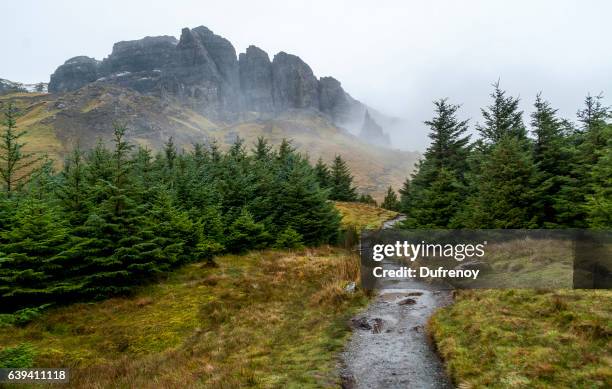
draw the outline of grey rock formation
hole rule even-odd
[[[272,93],[272,65],[267,53],[256,46],[249,46],[245,53],[239,54],[239,74],[241,91],[245,109],[249,111],[262,112],[270,112],[274,111],[274,103]]]
[[[363,123],[360,134],[360,137],[370,143],[376,144],[382,146],[389,146],[390,142],[389,135],[385,134],[381,126],[370,116],[369,111],[366,110]]]
[[[341,83],[333,77],[321,77],[319,81],[319,107],[322,112],[326,113],[335,118],[342,120],[342,118],[350,113],[351,109],[351,101],[346,93],[341,86]]]
[[[272,62],[266,52],[254,46],[250,46],[237,58],[235,49],[227,39],[215,34],[203,25],[192,29],[184,28],[179,39],[169,36],[147,37],[139,40],[118,42],[113,47],[112,53],[101,62],[85,56],[72,58],[58,68],[51,77],[49,92],[56,93],[77,90],[92,82],[115,85],[163,98],[178,100],[190,108],[209,116],[231,122],[240,119],[244,113],[266,116],[273,116],[292,109],[318,110],[340,125],[358,129],[366,107],[344,91],[339,81],[331,77],[316,78],[311,68],[297,56],[281,52],[275,55]]]
[[[176,46],[178,42],[175,37],[167,36],[160,36],[158,37],[146,37],[139,40],[118,42],[114,44],[112,52],[103,62],[101,65],[100,73],[109,74],[120,72],[131,72],[152,71],[156,69],[160,69],[167,68],[173,65],[175,58],[174,54]]]
[[[318,93],[318,81],[314,75],[310,67],[298,57],[284,52],[277,53],[272,62],[273,97],[276,109],[281,111],[291,108],[319,108]]]
[[[78,89],[87,84],[96,81],[98,78],[100,62],[92,58],[84,56],[77,56],[66,61],[63,65],[59,66],[51,76],[49,84],[49,92],[69,91]]]

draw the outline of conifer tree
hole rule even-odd
[[[299,155],[294,153],[286,161],[283,176],[286,178],[277,184],[280,189],[274,202],[274,219],[280,230],[289,227],[301,234],[304,244],[315,245],[332,242],[336,237],[339,226],[340,218],[332,203],[327,201],[327,192],[320,189],[314,172],[306,160]]]
[[[409,178],[406,178],[402,186],[403,187],[399,189],[400,199],[400,211],[403,213],[407,213],[410,208],[410,189],[411,187]]]
[[[568,227],[585,228],[589,226],[587,219],[590,212],[586,205],[587,199],[594,199],[595,185],[593,171],[598,164],[598,160],[607,147],[609,133],[605,129],[610,125],[606,122],[611,118],[610,107],[605,106],[602,101],[603,95],[594,96],[586,95],[584,108],[577,112],[578,120],[581,125],[574,137],[575,146],[572,150],[570,161],[570,172],[556,197],[554,206],[559,224]]]
[[[77,147],[66,160],[60,176],[60,183],[57,192],[61,205],[71,225],[81,225],[86,219],[88,215],[90,205],[88,196],[89,194],[89,189],[86,182],[86,168],[82,153]]]
[[[603,128],[602,133],[603,138],[607,139],[607,146],[601,149],[598,157],[598,161],[591,172],[592,194],[587,195],[586,208],[588,227],[597,228],[608,229],[612,228],[612,125],[608,125]]]
[[[299,249],[304,247],[302,234],[300,234],[292,228],[288,227],[279,234],[274,245],[274,248]]]
[[[516,137],[520,139],[526,139],[526,130],[522,118],[523,112],[519,110],[519,104],[520,100],[511,96],[506,96],[506,92],[500,88],[499,81],[493,84],[494,90],[490,96],[493,100],[492,104],[485,109],[481,109],[485,124],[476,126],[486,144],[495,144],[507,136]]]
[[[18,115],[18,110],[12,102],[9,102],[7,106],[4,110],[4,118],[3,122],[4,130],[0,136],[0,178],[2,181],[2,188],[10,197],[14,191],[28,182],[29,178],[36,167],[43,158],[32,153],[28,153],[23,150],[25,143],[21,141],[21,138],[26,135],[26,131],[18,131],[16,123]]]
[[[435,110],[435,115],[433,119],[424,123],[429,126],[432,143],[425,152],[424,159],[419,162],[416,172],[410,181],[406,180],[402,189],[402,201],[399,206],[408,216],[403,225],[408,228],[431,227],[443,228],[449,226],[454,215],[458,211],[460,202],[466,197],[465,180],[465,174],[468,165],[467,158],[470,148],[468,144],[470,137],[465,135],[467,128],[467,120],[462,121],[457,118],[457,112],[460,106],[448,103],[447,99],[441,99],[434,102]]]
[[[468,120],[461,121],[457,117],[457,112],[460,106],[458,105],[449,104],[447,99],[444,98],[434,102],[435,110],[435,115],[433,119],[424,122],[430,129],[429,137],[432,141],[425,154],[425,158],[432,167],[436,170],[443,168],[457,172],[460,176],[466,167],[466,158],[469,150],[468,147],[470,136],[465,134],[468,129]]]
[[[391,186],[389,186],[385,197],[381,205],[382,208],[394,211],[399,211],[400,209],[400,203],[398,199],[397,195]]]
[[[271,158],[272,147],[267,140],[263,137],[258,137],[255,147],[252,152],[256,160],[263,161],[267,161]]]
[[[452,224],[472,228],[533,228],[537,226],[537,218],[534,209],[535,194],[533,189],[536,182],[536,168],[529,151],[525,150],[523,141],[516,136],[508,135],[499,140],[490,151],[482,164],[480,173],[477,180],[477,185],[472,187],[474,191],[466,202],[461,213],[455,217]]]
[[[260,249],[264,248],[270,244],[272,237],[268,231],[266,231],[264,224],[255,222],[250,212],[245,208],[243,208],[240,214],[230,226],[227,238],[227,246],[230,251],[238,253],[242,253],[249,249]]]
[[[15,214],[13,228],[9,231],[3,231],[3,239],[4,243],[1,250],[5,253],[3,259],[0,253],[0,301],[2,306],[28,306],[39,305],[53,300],[54,294],[54,280],[61,275],[62,271],[61,267],[54,264],[53,258],[61,250],[67,239],[67,229],[57,209],[42,201],[30,196],[21,201]]]
[[[533,133],[535,137],[533,155],[538,171],[536,194],[537,207],[540,215],[538,223],[543,226],[553,226],[558,223],[556,211],[554,207],[560,189],[569,179],[571,154],[568,152],[569,138],[565,133],[570,124],[556,117],[557,110],[552,108],[538,93],[534,106],[536,110],[531,114]]]
[[[329,188],[331,185],[331,173],[329,167],[324,163],[322,158],[319,158],[314,168],[317,179],[321,188]]]
[[[358,202],[376,206],[377,204],[376,200],[369,194],[365,194],[363,193],[359,196],[358,201]]]
[[[353,178],[347,165],[340,155],[337,155],[334,160],[331,169],[331,174],[330,187],[331,189],[329,198],[333,200],[344,201],[355,201],[357,198],[356,189],[352,184]]]

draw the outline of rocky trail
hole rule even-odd
[[[342,370],[341,375],[343,387],[347,389],[368,388],[408,388],[412,389],[429,388],[453,388],[445,372],[443,364],[434,350],[425,328],[427,321],[435,310],[451,302],[451,297],[449,291],[440,291],[425,283],[415,280],[405,280],[389,280],[385,288],[377,291],[377,295],[366,309],[352,319],[353,335],[342,355]],[[383,228],[391,228],[396,223],[402,220],[401,216],[385,223]],[[385,269],[390,269],[397,265],[385,263]]]

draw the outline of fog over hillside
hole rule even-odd
[[[18,2],[2,2],[0,12],[4,15],[23,15],[6,19],[0,26],[0,39],[5,55],[0,67],[0,78],[26,83],[48,82],[50,74],[67,59],[79,55],[88,55],[102,60],[117,41],[143,38],[148,35],[174,35],[184,26],[206,25],[218,34],[229,37],[239,53],[253,43],[270,53],[284,51],[298,55],[311,66],[317,77],[332,75],[342,82],[344,89],[354,97],[385,114],[404,119],[384,131],[390,132],[394,146],[410,150],[423,150],[427,143],[423,122],[431,116],[433,99],[446,96],[453,102],[463,104],[462,115],[474,124],[481,119],[479,108],[488,104],[491,83],[499,79],[502,87],[511,94],[521,96],[523,109],[528,111],[538,90],[565,116],[572,119],[585,94],[612,93],[612,82],[609,77],[612,53],[609,49],[611,3],[606,1],[544,1],[534,2],[440,1],[424,3],[392,1],[373,7],[370,2],[353,1],[265,2],[230,1],[173,1],[123,2],[111,0],[100,3],[69,1],[50,2],[27,0]]]

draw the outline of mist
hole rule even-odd
[[[521,97],[522,107],[528,116],[536,94],[541,91],[562,116],[573,119],[586,94],[612,93],[610,73],[612,58],[610,47],[612,3],[605,1],[519,1],[509,2],[477,1],[451,1],[419,2],[391,1],[375,5],[370,1],[295,1],[288,4],[281,1],[162,1],[130,2],[111,0],[100,2],[59,1],[51,2],[28,0],[0,4],[0,14],[6,15],[0,28],[0,40],[4,54],[0,66],[0,77],[25,83],[46,82],[55,68],[72,56],[85,55],[101,59],[109,54],[114,42],[156,35],[180,35],[181,28],[204,25],[231,41],[240,53],[251,43],[266,50],[271,57],[280,50],[298,55],[311,66],[316,76],[332,76],[338,79],[349,94],[386,115],[401,118],[401,124],[384,130],[390,133],[394,147],[410,150],[424,150],[428,142],[426,127],[422,122],[432,116],[433,100],[447,96],[452,103],[462,104],[460,116],[471,119],[472,128],[481,119],[480,108],[488,104],[493,82],[500,80],[501,87],[512,95]]]

